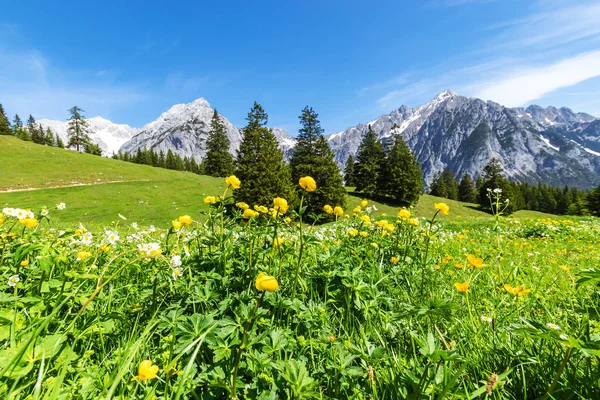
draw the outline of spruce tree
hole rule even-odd
[[[30,114],[28,119],[27,122],[27,129],[32,141],[35,143],[40,144],[44,144],[43,131],[41,133],[40,130],[39,130],[34,117]]]
[[[600,185],[590,192],[588,194],[586,197],[585,203],[588,210],[591,214],[600,217]]]
[[[61,137],[57,134],[56,137],[56,147],[64,149],[65,147],[65,145]]]
[[[443,171],[441,175],[447,189],[446,198],[454,200],[458,200],[459,185],[452,171],[448,166]]]
[[[9,119],[8,118],[2,105],[1,103],[0,106],[0,135],[13,135],[13,132],[11,128]]]
[[[224,125],[217,111],[218,110],[214,110],[211,122],[211,129],[206,142],[206,154],[204,160],[205,174],[216,177],[225,177],[231,175],[234,169],[234,161],[233,157],[229,152],[230,142]]]
[[[307,106],[302,111],[299,117],[301,126],[290,160],[291,183],[296,189],[299,196],[305,195],[305,204],[307,208],[307,215],[315,214],[316,215],[323,214],[323,206],[327,205],[345,207],[345,198],[346,194],[340,170],[334,159],[334,154],[322,134],[324,131],[321,126],[316,112]],[[316,191],[308,193],[297,185],[299,179],[305,176],[310,176],[315,179],[317,186]]]
[[[477,201],[477,194],[475,185],[471,177],[468,173],[463,176],[461,180],[459,187],[458,200],[463,202],[474,203]]]
[[[416,202],[420,196],[423,186],[422,174],[420,165],[413,153],[403,139],[401,135],[396,134],[388,146],[386,146],[386,152],[382,170],[379,176],[377,191],[378,195],[390,197],[400,204],[411,204]]]
[[[448,189],[445,181],[442,176],[441,172],[436,172],[433,177],[432,182],[430,186],[430,192],[429,194],[433,196],[442,197],[446,198],[448,194]]]
[[[85,146],[85,152],[94,155],[101,156],[102,154],[102,150],[99,146],[99,145],[94,143],[88,142]]]
[[[381,168],[385,160],[385,154],[383,146],[377,139],[377,135],[369,125],[368,130],[363,137],[357,153],[357,161],[355,165],[355,172],[354,174],[356,186],[356,191],[363,193],[367,197],[372,197],[376,194]]]
[[[69,136],[68,146],[71,147],[75,146],[77,151],[83,150],[90,142],[90,136],[89,138],[90,131],[87,122],[82,114],[84,111],[76,105],[69,110],[70,115],[67,132]]]
[[[351,155],[349,155],[346,161],[345,167],[344,170],[344,182],[346,186],[351,186],[351,187],[355,186],[355,179],[354,175],[355,171],[355,162],[356,164],[355,158]]]
[[[50,128],[48,127],[46,130],[44,138],[45,138],[45,144],[49,146],[56,146],[56,138],[54,134]]]
[[[278,142],[270,129],[266,127],[268,116],[261,106],[255,102],[247,117],[247,124],[243,131],[243,138],[237,155],[235,175],[241,180],[241,188],[234,191],[235,201],[243,201],[250,205],[260,205],[267,206],[271,205],[275,197],[281,197],[287,199],[291,203],[294,199],[294,190],[290,183],[290,175],[288,167],[285,163]]]
[[[15,114],[15,116],[13,120],[13,134],[16,136],[18,136],[19,130],[23,128],[23,123],[18,114]]]

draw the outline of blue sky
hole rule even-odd
[[[299,112],[306,104],[315,108],[328,134],[358,123],[369,121],[404,104],[412,107],[424,103],[447,88],[468,96],[474,96],[512,106],[532,104],[566,106],[600,116],[600,5],[599,1],[521,0],[319,1],[175,1],[171,2],[103,1],[14,1],[4,4],[0,20],[0,101],[11,116],[17,111],[23,118],[31,112],[36,118],[67,119],[67,109],[76,104],[85,109],[88,117],[100,115],[115,122],[139,127],[155,119],[174,104],[188,102],[202,96],[237,126],[243,126],[246,114],[255,99],[268,111],[271,126],[282,127],[295,135]]]

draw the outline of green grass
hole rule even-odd
[[[188,214],[198,220],[208,208],[202,203],[205,196],[222,194],[225,187],[222,179],[119,161],[21,141],[12,137],[0,136],[0,147],[4,149],[0,154],[0,163],[3,167],[3,178],[0,184],[0,192],[13,189],[37,188],[33,190],[0,193],[0,207],[15,207],[39,210],[44,207],[54,208],[57,203],[65,202],[68,208],[60,213],[52,212],[53,223],[64,228],[82,223],[93,226],[106,226],[119,219],[118,214],[143,225],[153,224],[164,226],[179,215]],[[451,210],[450,216],[439,216],[440,220],[463,221],[489,219],[490,215],[479,210],[476,204],[470,204],[423,194],[412,213],[418,217],[432,217],[435,211],[434,202],[446,202]],[[377,209],[374,215],[396,215],[399,207],[370,201]],[[348,212],[358,205],[362,198],[350,188],[347,203]],[[513,215],[520,218],[533,218],[552,217],[547,214],[530,211],[519,211]],[[68,186],[80,184],[86,186]]]

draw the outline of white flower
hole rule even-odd
[[[171,263],[176,267],[180,267],[182,265],[181,256],[179,255],[173,255],[171,259]]]
[[[550,323],[550,322],[545,325],[549,328],[557,331],[560,330],[560,327],[557,325],[553,323]]]
[[[47,216],[49,213],[50,212],[46,209],[43,209],[40,213],[41,216]]]
[[[92,243],[93,235],[89,232],[85,232],[81,237],[81,243],[85,245],[89,245]]]
[[[119,242],[120,238],[118,232],[114,231],[106,231],[107,238],[105,239],[111,244],[115,244],[118,240]]]
[[[122,220],[127,220],[127,218],[121,214],[119,212],[118,214],[119,218],[124,219]]]
[[[149,243],[147,244],[138,244],[137,246],[140,252],[145,256],[149,257],[153,256],[160,255],[161,249],[159,244],[157,243]]]
[[[502,193],[502,189],[498,188],[494,188],[496,189],[493,189],[493,192],[497,194],[498,194]]]
[[[137,230],[138,228],[138,224],[135,222],[134,222],[131,224],[132,228]]]
[[[23,210],[18,208],[15,210],[16,216],[19,219],[29,218],[28,215],[29,212],[27,210]]]
[[[174,267],[172,274],[174,280],[175,280],[179,277],[183,275],[183,269],[179,267],[175,268]]]
[[[17,275],[13,275],[9,277],[8,282],[8,286],[14,287],[20,280],[19,276]]]
[[[568,340],[568,335],[564,334],[562,334],[559,336],[561,340]]]
[[[3,208],[2,213],[9,216],[15,217],[16,215],[16,210],[13,208]]]
[[[482,315],[481,318],[481,319],[483,322],[492,323],[493,321],[493,319],[487,316]]]
[[[56,206],[57,210],[64,210],[66,208],[66,204],[63,202],[60,203]]]

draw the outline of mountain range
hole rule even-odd
[[[430,184],[435,174],[448,167],[459,177],[467,173],[477,178],[491,157],[499,158],[508,178],[534,183],[541,182],[556,185],[571,185],[587,188],[600,184],[600,120],[586,113],[577,113],[567,108],[543,107],[532,105],[526,108],[508,108],[494,102],[462,96],[448,89],[425,104],[414,108],[402,106],[369,122],[326,136],[340,167],[344,166],[348,156],[356,154],[363,135],[370,126],[378,135],[383,144],[401,134],[421,164],[425,183]],[[169,150],[200,161],[205,155],[204,143],[209,133],[213,110],[205,99],[200,98],[190,103],[174,105],[156,120],[139,129],[113,123],[100,117],[88,119],[94,135],[92,139],[109,155],[119,150],[132,153],[145,147],[165,152]],[[230,151],[234,155],[242,139],[242,132],[223,116],[222,117],[230,142]],[[296,140],[281,128],[272,128],[284,154],[289,157]],[[66,122],[40,120],[41,125],[49,127],[66,139]]]

